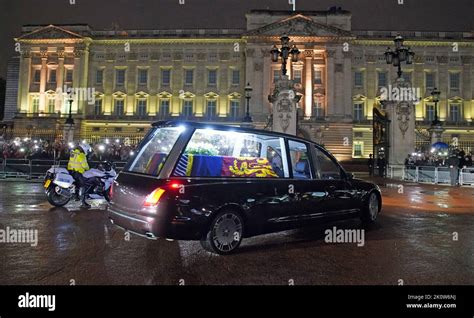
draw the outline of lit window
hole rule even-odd
[[[95,100],[94,111],[94,115],[96,115],[97,116],[102,114],[102,99],[97,99]]]
[[[186,118],[192,117],[193,115],[193,101],[191,100],[185,100],[183,106],[183,116]]]
[[[208,118],[210,119],[216,117],[217,111],[216,100],[208,100],[207,102],[206,113]]]
[[[230,117],[233,119],[237,119],[239,116],[240,105],[240,101],[236,100],[231,100],[230,105]]]
[[[167,117],[169,115],[170,109],[169,110],[170,103],[169,99],[162,99],[160,102],[160,109],[159,111],[161,116],[163,117]]]
[[[323,84],[322,79],[322,71],[320,70],[315,70],[314,73],[314,84],[320,85]]]
[[[429,121],[433,121],[435,116],[434,117],[435,110],[435,106],[432,104],[426,104],[425,113],[425,119]]]
[[[323,118],[324,116],[324,109],[321,98],[315,97],[317,98],[314,98],[313,112],[313,116],[317,118]]]
[[[53,98],[49,98],[48,101],[48,113],[53,114],[51,113],[55,113],[55,101],[57,101]]]
[[[137,102],[137,112],[138,116],[143,117],[147,115],[147,100],[145,99],[139,99]]]
[[[118,116],[123,116],[124,112],[124,100],[122,99],[116,99],[115,102],[115,115]]]
[[[450,113],[450,121],[453,122],[458,122],[460,119],[460,104],[450,104],[450,109],[449,107]]]
[[[32,113],[38,113],[39,111],[39,98],[33,98],[32,103]]]
[[[363,155],[363,146],[364,146],[363,142],[359,141],[355,141],[353,145],[353,156],[356,157],[362,157]]]

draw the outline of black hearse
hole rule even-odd
[[[178,121],[156,122],[126,166],[116,179],[111,190],[111,202],[108,209],[111,222],[129,231],[152,239],[161,238],[181,240],[200,240],[204,248],[214,253],[225,254],[231,253],[240,245],[242,238],[309,225],[318,222],[356,217],[360,217],[363,222],[374,222],[381,208],[381,193],[378,187],[371,183],[356,179],[342,168],[334,157],[320,146],[310,141],[281,133],[219,125]]]

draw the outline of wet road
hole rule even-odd
[[[358,220],[333,223],[319,227],[267,235],[244,240],[237,254],[229,256],[215,256],[203,251],[198,242],[169,242],[165,240],[151,241],[132,235],[128,241],[124,232],[108,223],[102,205],[89,210],[81,210],[78,203],[72,203],[66,208],[52,208],[48,203],[39,183],[0,181],[0,229],[38,229],[38,246],[22,243],[0,243],[0,285],[13,284],[170,284],[174,285],[213,284],[377,284],[397,285],[403,280],[405,285],[428,284],[474,284],[474,189],[424,185],[388,183],[380,180],[385,204],[377,224],[365,232],[365,245],[360,247],[355,243],[325,243],[325,230],[335,226],[339,229],[362,229]]]

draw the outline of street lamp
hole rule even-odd
[[[296,46],[297,45],[290,46],[290,39],[287,35],[283,35],[280,39],[281,43],[281,49],[278,49],[276,45],[273,46],[270,52],[271,54],[272,62],[278,62],[278,58],[281,57],[282,61],[282,75],[286,75],[287,71],[286,64],[288,58],[289,58],[290,54],[292,62],[298,62],[298,57],[300,52]]]
[[[74,125],[74,121],[72,117],[72,107],[73,99],[71,98],[68,100],[69,104],[69,113],[68,118],[67,118],[65,123],[70,126]]]
[[[249,83],[247,83],[247,84],[244,90],[245,90],[246,108],[246,115],[243,119],[243,122],[252,122],[252,119],[250,115],[250,102],[251,94],[253,90]]]
[[[437,103],[438,105],[440,95],[440,91],[435,87],[431,93],[433,103],[434,101],[435,106],[434,111],[435,111],[434,115],[434,119],[432,122],[432,126],[436,126],[440,124],[440,122],[438,116]]]
[[[413,64],[413,58],[415,54],[409,47],[403,45],[404,40],[401,35],[397,35],[394,40],[395,48],[392,52],[389,46],[384,54],[386,59],[386,64],[391,64],[398,68],[397,74],[399,79],[402,74],[401,66],[401,62],[406,62],[406,64]]]

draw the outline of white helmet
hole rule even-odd
[[[86,142],[82,142],[79,146],[83,151],[86,155],[92,152],[92,149],[90,145]]]

